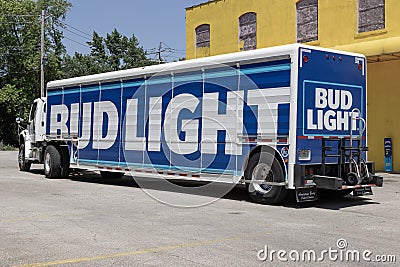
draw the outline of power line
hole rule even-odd
[[[186,52],[174,52],[175,54],[186,55]]]
[[[80,32],[80,33],[85,35],[91,38],[93,37],[92,35],[87,33],[72,26],[64,22],[62,23],[70,28],[74,29],[76,31]]]
[[[169,46],[162,42],[160,42],[159,46],[156,48],[149,49],[148,52],[149,55],[155,55],[155,60],[158,60],[159,63],[164,63],[163,57],[163,53],[171,53],[174,50],[169,47]],[[170,55],[172,54],[168,54]]]
[[[1,49],[16,50],[22,50],[26,48],[23,46],[13,45],[7,46],[3,46],[3,44],[0,48]],[[36,46],[39,50],[39,44],[38,44]]]
[[[67,29],[68,28],[64,28],[65,31],[66,29],[66,31],[71,33],[82,38],[86,40],[91,40],[91,39],[78,33],[72,31]]]
[[[36,15],[32,14],[0,14],[0,17],[40,17],[40,14],[34,14]]]
[[[149,49],[147,52],[148,55],[155,55],[154,59],[158,61],[159,63],[163,63],[166,61],[163,59],[168,58],[181,58],[181,56],[174,56],[175,54],[186,55],[186,53],[183,53],[183,50],[174,49],[170,47],[169,46],[169,45],[163,42],[160,42],[160,45],[156,48]]]
[[[70,41],[85,47],[90,48],[90,46],[86,44],[84,44],[75,40],[72,39],[64,36],[64,38]]]
[[[26,54],[37,53],[41,51],[39,50],[27,50],[25,51],[14,51],[0,52],[0,55],[13,55]]]
[[[9,72],[7,73],[11,75],[20,74],[26,74],[35,73],[39,73],[40,71],[40,69],[36,69],[38,70],[27,70],[15,72]]]
[[[18,25],[22,25],[20,24],[27,25],[33,25],[38,24],[38,21],[14,21],[10,22],[1,22],[0,25],[14,25],[18,23]]]

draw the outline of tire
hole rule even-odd
[[[66,178],[69,176],[70,172],[70,165],[69,152],[68,147],[62,146],[58,148],[61,159],[61,165],[60,178]]]
[[[31,167],[31,163],[25,160],[25,145],[23,144],[21,144],[19,148],[18,162],[20,171],[28,172],[29,171]]]
[[[258,181],[281,182],[285,181],[284,173],[283,169],[275,157],[269,153],[265,152],[259,152],[252,156],[249,161],[247,167],[245,171],[245,177],[247,181]],[[275,204],[283,201],[287,196],[287,189],[283,186],[272,186],[263,184],[247,183],[247,187],[248,193],[251,199],[256,202],[263,204]]]
[[[56,147],[50,145],[46,148],[44,156],[44,166],[45,176],[48,178],[56,178],[60,177],[61,171],[61,156],[59,152]]]
[[[113,172],[101,171],[100,173],[102,177],[102,178],[107,179],[113,179],[122,178],[125,174],[126,173],[117,172]]]

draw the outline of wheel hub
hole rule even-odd
[[[253,183],[254,189],[257,191],[264,193],[264,194],[269,192],[272,188],[272,186],[264,183],[262,182],[273,182],[274,175],[272,170],[270,166],[264,163],[259,163],[254,169],[252,175],[252,181],[257,183]]]
[[[18,157],[18,159],[20,166],[22,166],[24,162],[24,153],[22,149],[20,149]]]
[[[50,171],[50,159],[51,161],[50,154],[48,153],[46,153],[45,158],[44,165],[46,173],[49,173]]]

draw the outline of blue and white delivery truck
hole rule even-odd
[[[19,167],[24,171],[29,170],[32,163],[43,163],[46,178],[68,177],[70,169],[83,169],[100,171],[103,177],[121,177],[127,172],[135,176],[246,184],[249,194],[254,201],[267,204],[280,202],[286,197],[288,190],[295,190],[298,202],[316,200],[318,190],[329,190],[339,195],[353,194],[358,195],[372,194],[371,187],[383,185],[382,177],[374,175],[374,164],[367,161],[366,131],[367,113],[366,59],[363,55],[343,52],[297,44],[282,46],[120,71],[50,82],[47,86],[47,96],[33,101],[27,129],[20,133]]]

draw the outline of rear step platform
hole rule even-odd
[[[383,185],[383,177],[375,175],[372,175],[372,181],[369,183],[356,185],[352,186],[346,185],[345,184],[344,180],[338,177],[333,177],[317,175],[313,175],[312,177],[313,181],[316,185],[317,188],[322,189],[336,190],[353,189],[361,188],[366,187],[382,187]]]

